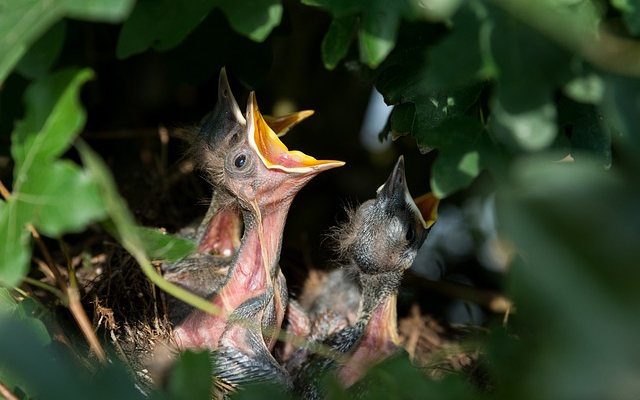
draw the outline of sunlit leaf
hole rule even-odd
[[[86,118],[85,113],[79,102],[79,90],[81,85],[93,77],[93,72],[88,69],[80,70],[66,69],[44,77],[30,86],[25,93],[26,114],[23,120],[16,124],[16,128],[12,134],[12,155],[15,162],[14,175],[16,190],[19,188],[33,164],[43,165],[59,156],[70,147],[72,139],[79,133],[83,126]]]
[[[192,253],[196,247],[195,242],[175,236],[166,234],[156,229],[141,227],[139,229],[139,235],[146,252],[153,259],[172,261],[185,257]]]
[[[219,5],[229,20],[231,26],[239,33],[257,42],[263,42],[274,28],[280,24],[283,8],[280,0],[253,0],[250,4],[233,0],[222,0]]]
[[[323,62],[326,68],[330,70],[334,69],[338,64],[347,54],[353,36],[354,28],[357,20],[356,15],[347,15],[347,16],[333,19],[329,28],[323,40],[321,49]]]
[[[136,4],[130,16],[125,22],[120,33],[116,50],[118,58],[125,58],[151,48],[159,50],[168,50],[181,43],[188,34],[197,27],[207,14],[216,4],[211,0],[190,0],[186,2],[176,2],[169,0],[140,0]]]
[[[33,224],[45,235],[55,237],[67,232],[77,231],[83,228],[90,222],[101,220],[106,217],[105,208],[99,195],[97,186],[92,176],[83,171],[75,164],[68,161],[58,161],[50,165],[31,169],[29,176],[24,182],[19,193],[13,194],[22,207],[29,207]],[[73,207],[68,206],[73,203]]]
[[[95,0],[91,1],[79,0],[53,0],[46,2],[39,0],[1,0],[0,5],[0,53],[0,83],[4,82],[6,77],[35,41],[54,24],[66,15],[81,19],[114,22],[119,21],[128,14],[133,3],[133,0]]]

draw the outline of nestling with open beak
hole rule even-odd
[[[206,215],[197,227],[188,227],[182,230],[179,235],[193,239],[197,242],[197,250],[191,256],[173,263],[162,265],[165,279],[205,298],[210,298],[226,280],[232,258],[240,244],[242,229],[241,211],[238,202],[224,185],[214,185],[212,197]],[[217,180],[216,177],[220,172],[214,168],[220,165],[221,160],[212,160],[216,157],[224,157],[232,146],[231,139],[245,131],[247,123],[231,91],[225,68],[220,71],[218,87],[218,98],[215,108],[203,120],[193,140],[188,156],[194,159],[198,168],[205,171],[210,180]],[[310,109],[278,117],[264,116],[270,126],[279,136],[283,135],[295,125],[314,113]],[[169,319],[176,327],[194,309],[173,297],[168,297]]]
[[[174,330],[174,338],[180,348],[208,349],[214,351],[214,369],[218,386],[224,389],[230,389],[247,382],[264,380],[291,386],[289,376],[270,354],[283,319],[287,303],[286,283],[278,265],[284,226],[290,205],[296,193],[313,177],[323,171],[343,165],[341,161],[317,160],[298,151],[289,151],[265,121],[258,109],[254,94],[251,93],[248,100],[246,129],[221,135],[218,130],[212,135],[205,161],[215,185],[225,188],[237,202],[242,214],[244,231],[240,245],[231,262],[224,282],[210,298],[218,310],[214,315],[194,310]],[[229,144],[227,148],[217,146],[222,141]]]
[[[319,321],[328,304],[336,304],[328,301],[336,284],[329,285],[326,290],[317,297],[316,302],[310,309],[317,314],[311,317],[311,338],[324,345],[329,354],[311,354],[303,349],[296,350],[286,366],[294,379],[295,391],[305,399],[323,399],[322,379],[325,373],[334,371],[345,387],[350,386],[360,378],[367,368],[395,352],[399,346],[396,312],[396,296],[405,270],[409,268],[435,220],[435,212],[438,202],[432,197],[422,200],[427,204],[421,211],[411,197],[406,184],[403,160],[401,156],[386,183],[378,189],[376,198],[366,202],[350,213],[347,221],[336,230],[335,235],[337,251],[344,263],[342,269],[334,273],[343,279],[339,289],[350,293],[348,305],[332,317],[333,322],[314,328],[312,323]],[[354,297],[358,299],[357,311],[353,312]],[[426,222],[422,215],[430,216]]]

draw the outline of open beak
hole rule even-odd
[[[423,218],[426,223],[426,228],[430,228],[437,220],[437,213],[440,200],[433,193],[430,192],[418,197],[413,200],[415,204],[419,210]]]
[[[251,91],[247,107],[247,124],[249,140],[250,145],[268,169],[278,169],[286,172],[304,174],[326,170],[344,165],[345,163],[341,161],[331,160],[318,160],[299,151],[290,151],[280,140],[272,128],[271,129],[258,109],[255,93]]]
[[[297,112],[277,117],[265,115],[263,117],[269,127],[276,133],[278,137],[284,136],[289,130],[300,122],[314,114],[314,110],[305,110]]]

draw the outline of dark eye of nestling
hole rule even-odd
[[[414,231],[413,227],[409,227],[406,233],[406,239],[407,241],[411,241],[413,240],[415,235],[415,231]]]
[[[234,163],[237,168],[242,168],[245,166],[246,162],[246,156],[242,154],[235,158],[235,160]]]

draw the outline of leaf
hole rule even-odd
[[[180,357],[173,367],[168,381],[167,388],[170,399],[177,399],[209,400],[211,398],[212,380],[212,367],[210,355],[207,351],[195,352],[187,350]]]
[[[534,108],[518,112],[511,112],[505,108],[505,100],[498,98],[494,104],[493,111],[489,125],[496,138],[500,139],[502,143],[510,145],[514,148],[532,152],[543,150],[549,147],[554,141],[558,132],[556,119],[557,113],[555,104],[550,99]]]
[[[19,73],[28,78],[35,79],[43,75],[50,70],[53,65],[57,60],[63,47],[66,34],[66,21],[62,20],[54,25],[39,39],[30,47],[28,51],[21,59],[16,68]]]
[[[372,68],[378,67],[385,59],[395,46],[402,18],[415,19],[419,14],[416,6],[412,1],[404,0],[389,2],[381,0],[375,0],[368,2],[357,0],[338,1],[334,0],[305,0],[304,4],[325,8],[332,13],[334,20],[325,39],[328,47],[326,53],[323,49],[323,58],[325,65],[334,66],[326,68],[332,69],[344,55],[343,53],[348,49],[347,26],[351,19],[360,18],[360,24],[358,30],[358,36],[360,56],[360,61]]]
[[[104,400],[116,398],[130,400],[142,400],[148,398],[132,382],[129,374],[123,365],[116,360],[112,360],[109,365],[96,369],[90,374],[87,369],[80,368],[80,364],[74,359],[61,346],[43,345],[37,329],[29,320],[40,322],[31,318],[26,320],[14,319],[1,319],[0,324],[0,357],[4,371],[0,370],[3,376],[9,375],[17,386],[31,398],[45,398],[54,400],[73,399],[87,399]]]
[[[0,84],[2,84],[9,73],[36,40],[45,32],[58,21],[67,15],[80,19],[88,19],[99,21],[118,22],[127,15],[134,0],[95,0],[91,1],[79,0],[53,0],[46,2],[38,0],[1,0],[0,5],[0,53]]]
[[[193,252],[196,248],[196,244],[191,240],[185,239],[172,235],[165,234],[157,229],[143,227],[139,227],[139,235],[146,253],[153,259],[161,260],[174,261],[187,256]]]
[[[99,22],[100,21],[114,23],[120,22],[130,14],[135,2],[132,0],[94,0],[90,1],[82,0],[67,0],[67,15],[72,18]]]
[[[177,2],[170,0],[142,0],[137,2],[135,7],[130,17],[124,24],[119,36],[116,52],[118,58],[123,59],[151,48],[161,51],[172,49],[184,41],[200,24],[216,6],[224,12],[231,26],[234,30],[256,42],[263,42],[270,33],[280,22],[282,14],[282,6],[279,0],[254,0],[250,3],[230,0],[189,0],[185,2]]]
[[[140,0],[136,4],[130,16],[124,23],[119,36],[116,51],[117,58],[123,59],[151,48],[162,51],[170,49],[181,43],[189,33],[193,31],[216,4],[211,0],[189,0],[185,2],[177,2],[170,0]]]
[[[448,87],[457,87],[474,83],[480,80],[491,78],[498,74],[490,52],[489,35],[492,25],[491,21],[486,18],[487,9],[478,3],[468,3],[459,10],[452,19],[453,28],[443,39],[427,49],[427,65],[424,73],[428,80],[429,85],[435,88]]]
[[[25,228],[28,221],[29,216],[24,213],[19,213],[18,202],[11,198],[0,210],[0,284],[13,287],[19,284],[22,280],[28,269],[28,263],[31,257],[30,234]]]
[[[68,69],[43,77],[28,87],[25,93],[26,114],[23,120],[17,123],[12,136],[12,153],[15,162],[13,194],[0,211],[0,281],[9,286],[16,286],[26,274],[31,255],[30,232],[25,228],[31,223],[48,235],[57,236],[68,231],[77,231],[91,222],[104,218],[105,212],[94,182],[75,165],[69,162],[55,161],[69,146],[84,124],[85,115],[78,98],[81,85],[93,75],[92,71]]]
[[[632,396],[638,392],[637,382],[622,377],[640,369],[640,350],[635,344],[640,333],[640,323],[634,316],[640,303],[640,295],[635,284],[640,278],[638,267],[640,234],[640,216],[636,211],[640,188],[636,180],[612,172],[590,163],[548,163],[546,159],[526,158],[514,166],[511,184],[501,191],[496,209],[503,237],[517,247],[522,257],[512,268],[509,278],[509,287],[518,308],[518,322],[512,327],[522,343],[507,350],[509,359],[526,361],[515,368],[508,364],[496,368],[505,392],[515,399],[536,392],[536,397],[549,399],[621,397]],[[495,343],[489,351],[498,352],[503,343]],[[508,382],[509,377],[517,374],[518,382]]]
[[[630,31],[633,36],[637,36],[640,32],[640,2],[637,0],[612,0],[611,4],[620,11],[621,11],[625,22]]]
[[[499,151],[492,143],[484,126],[477,121],[467,117],[458,117],[446,121],[434,130],[429,131],[425,140],[440,151],[433,165],[431,180],[431,187],[434,194],[439,198],[444,198],[455,192],[469,185],[479,174],[483,169],[488,168],[500,176],[503,167]]]
[[[44,77],[28,87],[25,93],[25,105],[27,109],[24,119],[16,124],[15,130],[12,134],[12,156],[15,162],[14,175],[14,189],[19,191],[19,187],[26,178],[30,168],[35,164],[46,164],[66,151],[74,138],[84,126],[86,115],[79,101],[79,92],[81,85],[93,77],[93,72],[88,69],[78,70],[66,69]]]
[[[260,42],[264,41],[274,28],[280,24],[283,9],[280,0],[253,0],[250,2],[242,2],[235,0],[221,0],[220,7],[227,17],[234,30],[256,42]]]
[[[414,103],[406,103],[395,106],[390,117],[390,125],[392,136],[394,140],[401,136],[409,134],[413,131],[413,127],[416,113],[416,107]]]
[[[604,97],[601,106],[601,110],[607,120],[615,129],[621,133],[622,139],[619,149],[631,159],[637,159],[637,152],[640,151],[640,133],[637,128],[640,124],[640,113],[637,112],[637,105],[640,101],[640,80],[616,76],[607,76]]]
[[[324,66],[329,70],[333,70],[346,55],[348,51],[353,35],[354,29],[357,19],[357,15],[350,15],[333,19],[329,28],[322,42],[321,49]]]
[[[37,168],[31,168],[28,178],[22,186],[20,191],[12,196],[20,203],[19,207],[28,208],[33,223],[41,232],[48,236],[56,237],[68,232],[76,232],[85,227],[88,223],[104,219],[106,215],[105,208],[99,195],[96,183],[93,177],[82,170],[75,164],[69,161],[59,161],[50,165]]]
[[[359,30],[360,60],[366,64],[371,68],[376,68],[387,56],[395,46],[397,34],[400,22],[399,16],[392,7],[376,8],[371,7],[364,10],[361,19],[361,25]]]
[[[0,318],[5,318],[15,313],[18,309],[18,304],[15,299],[11,295],[8,289],[0,286]]]
[[[582,158],[596,162],[597,164],[606,168],[610,167],[612,162],[611,133],[610,129],[606,126],[602,116],[593,105],[574,102],[566,98],[561,98],[558,104],[558,108],[559,114],[558,118],[560,127],[565,130],[570,132],[571,148],[571,153],[574,159]]]

